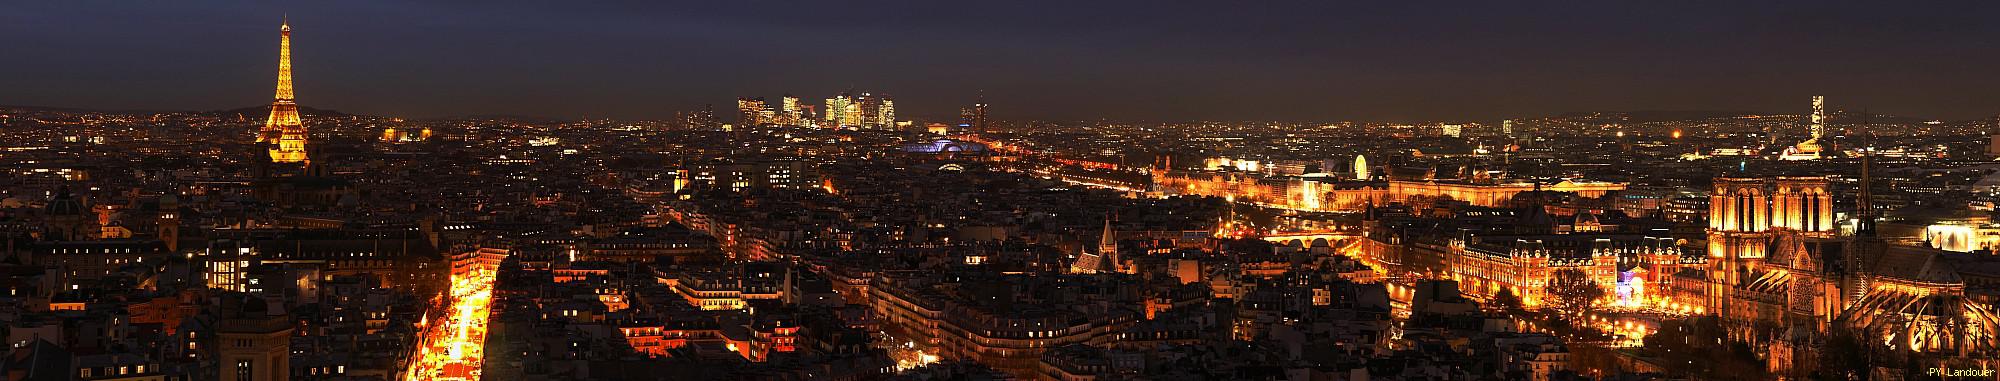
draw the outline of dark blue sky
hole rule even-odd
[[[132,109],[216,109],[266,104],[272,90],[278,19],[288,12],[293,22],[298,96],[303,105],[360,113],[416,117],[480,114],[650,118],[711,103],[726,109],[736,96],[795,94],[815,100],[849,88],[894,94],[903,115],[949,117],[983,89],[998,118],[1369,120],[1483,120],[1581,110],[1708,109],[1803,112],[1811,94],[1825,94],[1833,108],[1940,118],[1977,118],[2000,114],[2000,6],[1978,2],[1836,3],[1810,1],[1626,2],[1375,2],[983,1],[979,2],[351,1],[303,2],[177,0],[173,1],[32,1],[10,3],[0,17],[0,104]]]

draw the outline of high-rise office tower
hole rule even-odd
[[[896,100],[893,100],[887,96],[882,96],[882,110],[876,113],[876,128],[894,128],[896,125]]]
[[[737,100],[738,110],[738,124],[745,126],[754,126],[766,124],[772,122],[768,118],[770,111],[767,103],[764,98],[759,97],[755,98],[745,97]]]
[[[970,122],[975,133],[982,135],[988,133],[988,120],[987,118],[988,104],[982,100],[973,106],[973,112]]]
[[[719,124],[714,111],[712,104],[705,104],[702,109],[688,114],[688,116],[685,122],[690,129],[703,130],[708,130],[717,128]]]
[[[961,121],[960,126],[974,134],[979,135],[984,135],[987,131],[987,105],[983,100],[970,107],[961,109]]]
[[[1824,96],[1812,96],[1812,112],[1809,118],[1809,138],[1787,149],[1781,154],[1780,158],[1786,160],[1814,160],[1822,158],[1823,144],[1820,140],[1824,135],[1828,119],[1825,114]]]
[[[861,98],[856,98],[850,97],[847,102],[840,111],[841,115],[841,125],[851,127],[859,127],[863,116]]]
[[[880,113],[882,109],[882,98],[877,97],[869,93],[862,93],[857,101],[858,105],[858,114],[854,119],[856,125],[866,128],[878,128],[881,117]]]
[[[714,111],[712,104],[705,104],[701,109],[680,114],[682,118],[682,122],[685,128],[697,130],[708,130],[717,128],[719,124]]]
[[[1824,97],[1816,95],[1812,97],[1812,113],[1810,119],[1810,141],[1816,142],[1821,139],[1825,132],[1825,123],[1826,121],[1824,103]]]
[[[798,125],[805,124],[805,119],[803,116],[803,106],[798,97],[787,94],[781,98],[781,107],[778,119],[778,124],[789,125]]]
[[[853,98],[848,93],[843,93],[833,98],[828,98],[825,102],[824,119],[831,128],[852,127],[858,116],[858,108]]]
[[[300,163],[308,160],[305,147],[307,143],[306,129],[303,125],[295,99],[290,60],[289,23],[281,23],[281,38],[278,79],[275,98],[266,124],[260,134],[259,142],[277,144],[269,152],[273,162],[282,163]]]

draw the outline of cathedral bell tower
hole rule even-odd
[[[1709,227],[1707,231],[1710,279],[1707,304],[1710,311],[1726,311],[1726,305],[1734,296],[1734,288],[1745,280],[1746,273],[1762,263],[1770,245],[1771,211],[1765,189],[1766,180],[1751,178],[1715,178],[1710,200]]]

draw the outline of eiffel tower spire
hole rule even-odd
[[[290,28],[287,20],[281,23],[281,41],[279,59],[279,69],[274,102],[266,124],[260,132],[259,142],[277,144],[270,151],[272,161],[280,163],[298,163],[307,161],[306,146],[306,132],[301,120],[295,98],[293,87],[290,57]]]
[[[292,85],[292,75],[290,61],[290,46],[289,37],[290,31],[288,20],[281,22],[281,45],[279,65],[279,71],[275,99],[283,101],[295,100]]]

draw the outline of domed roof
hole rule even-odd
[[[58,188],[57,193],[45,208],[46,213],[52,215],[82,215],[85,211],[82,203],[73,196],[68,186],[63,186]]]
[[[1576,215],[1576,219],[1575,223],[1579,225],[1590,224],[1600,224],[1598,217],[1594,214],[1587,211],[1581,211]]]
[[[264,316],[269,310],[268,303],[263,298],[249,297],[244,300],[242,307],[245,316]]]

